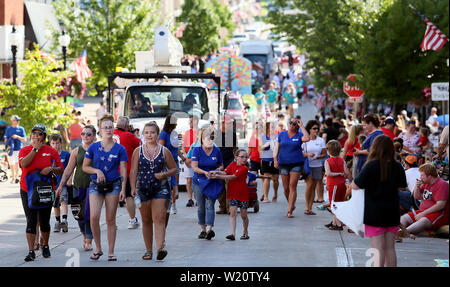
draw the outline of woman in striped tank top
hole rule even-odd
[[[146,250],[142,258],[144,260],[152,260],[153,230],[153,223],[155,227],[155,237],[157,252],[157,261],[166,258],[167,252],[163,247],[165,239],[165,225],[167,213],[166,213],[171,197],[169,181],[171,176],[175,175],[178,169],[176,164],[170,151],[157,142],[160,131],[155,121],[145,124],[143,132],[145,142],[133,152],[130,174],[131,194],[133,197],[138,196],[141,202],[140,211],[142,219],[142,229]]]

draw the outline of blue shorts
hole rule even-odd
[[[89,194],[93,194],[103,196],[110,196],[115,195],[115,196],[120,194],[122,186],[121,184],[121,180],[118,180],[113,183],[113,191],[106,194],[103,194],[98,191],[97,186],[94,182],[90,182],[89,189]]]
[[[166,199],[170,201],[171,197],[171,192],[168,184],[163,184],[159,190],[155,192],[149,193],[145,192],[145,191],[138,188],[138,192],[139,198],[141,202],[147,202],[154,199]]]
[[[249,202],[247,201],[241,201],[233,199],[229,199],[229,206],[235,206],[240,208],[241,209],[248,209],[249,205]]]
[[[279,164],[279,171],[280,175],[289,175],[290,172],[295,172],[299,173],[302,172],[304,163],[302,161],[301,163],[289,164]]]

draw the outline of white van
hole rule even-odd
[[[240,43],[240,56],[245,57],[253,63],[260,63],[264,68],[264,75],[269,75],[271,70],[275,69],[276,63],[274,55],[274,51],[272,41],[268,40],[251,40]]]

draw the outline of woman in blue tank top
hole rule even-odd
[[[169,182],[171,176],[175,175],[177,171],[177,166],[170,151],[158,143],[159,128],[155,121],[145,124],[143,131],[145,142],[133,152],[130,174],[131,193],[133,197],[138,196],[141,202],[140,211],[142,219],[142,229],[146,251],[142,258],[144,260],[152,260],[153,230],[153,223],[155,230],[155,237],[157,252],[157,259],[160,260],[166,258],[167,252],[163,247],[165,239],[166,219],[168,206],[171,199],[170,186]]]

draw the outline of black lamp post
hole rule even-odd
[[[17,64],[16,60],[17,48],[19,44],[19,40],[18,38],[19,36],[17,32],[16,34],[16,30],[14,26],[13,27],[10,39],[11,48],[13,59],[12,63],[13,75],[13,84],[16,85],[17,71]]]
[[[62,48],[63,56],[63,60],[64,70],[66,70],[67,66],[67,48],[70,43],[70,37],[68,34],[67,35],[63,29],[62,34],[63,35],[59,37],[59,41],[60,45]],[[64,95],[64,102],[66,102],[66,95]]]

